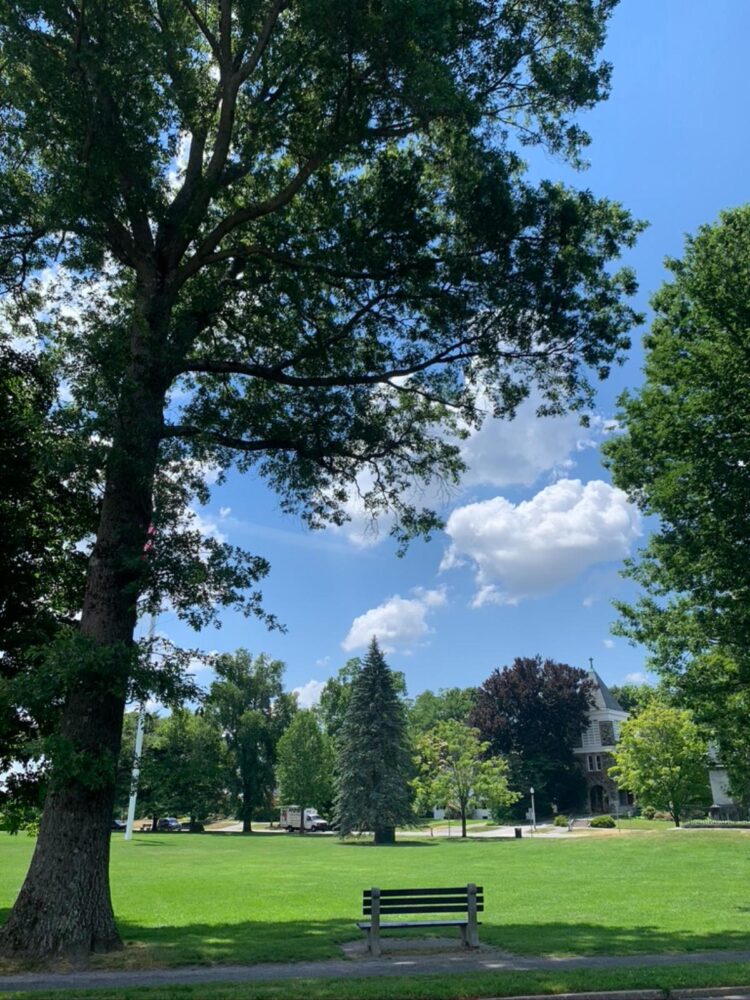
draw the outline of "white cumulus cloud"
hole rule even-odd
[[[626,675],[625,682],[635,684],[646,684],[650,683],[648,676],[644,672],[637,671]]]
[[[445,589],[426,590],[417,587],[407,599],[397,594],[355,618],[347,635],[341,645],[346,652],[366,647],[374,636],[385,653],[393,652],[397,649],[409,650],[419,643],[431,630],[426,619],[430,611],[447,603]]]
[[[325,686],[325,682],[312,679],[304,685],[293,689],[293,693],[296,694],[299,706],[304,709],[309,709],[319,704],[322,691]]]
[[[578,414],[569,414],[553,417],[538,417],[537,411],[542,401],[541,395],[535,391],[519,405],[514,420],[492,418],[490,400],[485,390],[479,389],[479,407],[489,414],[478,429],[470,427],[467,439],[455,441],[467,467],[458,489],[480,486],[531,486],[545,474],[552,478],[570,473],[576,463],[576,455],[587,449],[596,447],[604,437],[617,431],[616,422],[591,414],[589,428],[582,428]],[[343,507],[349,519],[341,526],[334,526],[331,530],[339,532],[356,548],[372,547],[387,538],[393,523],[393,516],[384,512],[374,521],[364,502],[364,496],[372,489],[374,481],[371,473],[365,472],[358,479],[356,487],[351,488]],[[456,498],[457,490],[448,488],[437,479],[425,485],[414,484],[408,499],[418,505],[442,511]]]
[[[440,568],[446,570],[467,563],[474,566],[478,590],[473,603],[477,607],[487,603],[516,603],[523,598],[544,594],[573,579],[593,564],[620,559],[628,553],[632,542],[639,535],[639,516],[635,507],[628,503],[625,493],[598,479],[584,484],[580,480],[562,479],[542,490],[529,500],[515,505],[501,496],[457,508],[449,517],[446,527],[451,543]]]
[[[614,648],[615,644],[615,642],[611,639],[606,639],[602,640],[603,644],[606,648],[610,649]]]
[[[512,485],[530,486],[544,473],[562,472],[575,466],[575,453],[594,446],[605,431],[605,423],[595,416],[589,429],[582,428],[578,414],[567,414],[556,417],[539,417],[536,412],[541,402],[540,395],[533,394],[518,407],[514,420],[487,418],[479,429],[473,431],[461,445],[462,456],[468,467],[463,480],[465,485],[487,485],[501,487]]]

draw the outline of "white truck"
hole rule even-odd
[[[280,813],[280,827],[289,831],[299,831],[301,827],[301,811],[299,806],[292,805],[290,806],[282,807]],[[319,832],[324,831],[328,829],[328,824],[317,812],[316,808],[306,808],[304,811],[304,831]]]

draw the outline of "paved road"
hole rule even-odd
[[[594,956],[556,959],[518,956],[487,948],[474,955],[459,951],[451,953],[410,955],[397,952],[382,958],[362,957],[351,959],[284,964],[268,963],[249,966],[194,967],[143,971],[96,971],[61,973],[38,973],[0,976],[0,991],[31,991],[62,989],[106,989],[133,987],[281,981],[300,978],[348,978],[502,971],[560,971],[574,969],[596,969],[662,967],[677,964],[711,964],[723,962],[750,962],[750,951],[715,951],[684,954],[617,956]],[[689,994],[695,1000],[712,995],[710,990],[694,990]],[[645,991],[642,997],[661,996],[657,991]],[[738,997],[750,991],[734,991]]]

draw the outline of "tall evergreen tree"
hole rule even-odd
[[[408,742],[405,709],[398,696],[393,676],[374,637],[361,670],[355,677],[352,687],[351,697],[339,738],[337,768],[338,781],[337,816],[342,836],[357,830],[374,830],[376,843],[393,843],[396,825],[407,823],[413,818],[410,788],[411,757]]]

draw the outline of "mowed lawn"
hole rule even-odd
[[[666,831],[564,839],[415,841],[387,847],[341,842],[331,837],[279,835],[138,835],[128,844],[119,833],[112,836],[112,882],[114,906],[127,947],[125,953],[104,959],[109,966],[309,960],[340,956],[339,943],[362,937],[355,927],[364,887],[460,885],[472,881],[484,886],[486,902],[480,940],[519,954],[575,955],[686,952],[707,949],[750,949],[750,834],[737,831]],[[31,838],[0,835],[0,905],[3,918],[19,889],[34,844]]]

